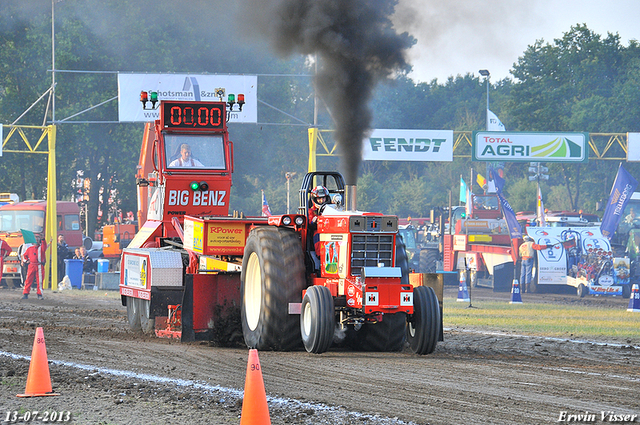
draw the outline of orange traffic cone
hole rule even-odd
[[[27,380],[25,394],[17,394],[18,397],[52,396],[60,394],[52,393],[52,386],[51,382],[44,336],[42,327],[38,327],[36,330]]]
[[[240,425],[271,425],[270,418],[266,397],[266,394],[262,375],[257,350],[250,348],[246,376],[244,395]]]

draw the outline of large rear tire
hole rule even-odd
[[[420,265],[419,269],[421,273],[436,273],[437,269],[438,250],[434,249],[424,249],[420,251]]]
[[[419,286],[414,289],[413,295],[414,311],[413,315],[409,317],[406,330],[407,340],[412,351],[418,355],[430,354],[435,350],[440,332],[440,313],[438,299],[432,287]]]
[[[142,331],[140,319],[139,309],[139,305],[136,298],[126,296],[127,317],[130,329],[134,331],[138,332]]]
[[[334,301],[329,289],[323,286],[311,286],[307,290],[302,302],[300,321],[300,326],[303,343],[307,352],[319,354],[325,352],[330,348],[333,338],[335,327],[335,318]]]
[[[402,273],[401,282],[404,285],[409,285],[409,271],[410,273],[408,258],[406,251],[406,246],[401,235],[398,233],[396,237],[395,266],[401,268]]]
[[[155,318],[151,311],[150,307],[151,303],[150,300],[136,299],[138,303],[138,308],[140,319],[140,324],[142,332],[146,334],[153,334],[155,330]]]
[[[242,300],[241,317],[244,340],[248,347],[260,350],[280,350],[285,351],[299,348],[301,340],[299,317],[288,312],[289,303],[299,303],[306,285],[304,259],[300,236],[291,230],[269,226],[260,226],[251,231],[246,241],[241,274],[241,294]]]

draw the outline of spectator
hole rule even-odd
[[[58,269],[58,282],[62,281],[64,277],[65,273],[65,264],[64,260],[70,257],[70,251],[63,234],[58,235],[57,250],[57,255],[58,261],[57,259]]]
[[[42,240],[42,236],[38,234],[36,236],[36,244],[31,246],[25,251],[24,256],[25,261],[28,262],[28,267],[22,299],[28,299],[28,295],[31,289],[31,286],[34,282],[36,285],[37,299],[43,299],[42,292],[42,285],[44,277],[44,266],[46,262],[46,256],[47,242]]]
[[[519,253],[521,260],[520,289],[522,293],[527,292],[531,292],[531,288],[530,286],[532,278],[532,270],[534,262],[534,250],[540,250],[553,247],[553,245],[543,245],[535,244],[530,236],[526,235],[524,237],[524,243],[519,246]]]
[[[90,258],[86,250],[87,249],[83,246],[80,247],[81,258],[79,258],[83,260],[83,273],[93,273],[95,272],[94,261]]]
[[[0,280],[2,279],[3,269],[4,259],[12,252],[12,248],[9,245],[4,239],[0,239]]]

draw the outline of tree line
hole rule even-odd
[[[313,61],[301,56],[277,57],[266,41],[241,35],[237,26],[219,18],[229,14],[229,2],[198,0],[190,3],[191,12],[187,18],[180,7],[164,1],[151,12],[137,2],[126,0],[85,1],[67,0],[55,4],[56,81],[55,117],[58,121],[117,96],[116,74],[104,71],[165,73],[258,74],[259,124],[231,124],[229,129],[235,152],[235,170],[230,207],[249,215],[260,215],[262,189],[274,213],[285,213],[289,194],[290,210],[296,210],[300,182],[307,169],[308,149],[307,126],[314,122]],[[582,24],[575,24],[560,39],[533,41],[516,61],[508,78],[490,82],[491,109],[510,131],[573,131],[599,133],[640,131],[640,47],[634,39],[624,46],[617,34],[598,35]],[[72,199],[80,189],[75,184],[78,171],[91,182],[87,203],[89,235],[107,221],[107,211],[136,211],[135,175],[144,125],[117,123],[117,101],[113,101],[57,125],[57,199]],[[378,86],[371,104],[374,128],[477,130],[485,129],[486,97],[485,78],[463,72],[444,81],[418,83],[403,74]],[[8,0],[0,19],[0,121],[6,125],[14,121],[51,86],[51,4],[44,0],[27,2]],[[472,168],[486,177],[486,164],[457,157],[452,163],[364,162],[359,170],[358,209],[408,216],[427,216],[431,208],[447,205],[449,189],[455,202],[461,174],[466,181]],[[592,160],[584,164],[550,164],[550,180],[541,184],[547,209],[595,211],[597,203],[607,200],[618,162]],[[46,193],[46,158],[41,155],[6,153],[0,158],[0,191],[18,193],[22,199],[42,199]],[[534,210],[536,184],[528,181],[527,164],[505,163],[506,193],[515,210]],[[52,120],[51,102],[39,102],[16,124],[39,125]],[[320,96],[318,126],[332,129],[332,119]],[[318,169],[337,169],[340,165],[335,157],[319,157]],[[629,163],[624,167],[639,177],[640,165]],[[286,172],[294,173],[287,191]],[[98,208],[106,213],[98,221]]]

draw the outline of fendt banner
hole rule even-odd
[[[375,129],[370,136],[363,141],[363,160],[380,161],[424,161],[447,162],[453,161],[453,130],[419,130]]]
[[[205,75],[183,74],[132,74],[118,73],[118,109],[120,122],[147,122],[159,119],[159,105],[162,100],[187,101],[226,101],[229,114],[229,122],[244,123],[257,123],[257,76],[245,75]]]
[[[508,161],[565,162],[586,162],[588,158],[588,144],[589,138],[588,133],[568,133],[524,132],[502,132],[478,131],[473,133],[472,150],[472,160],[477,161]]]

